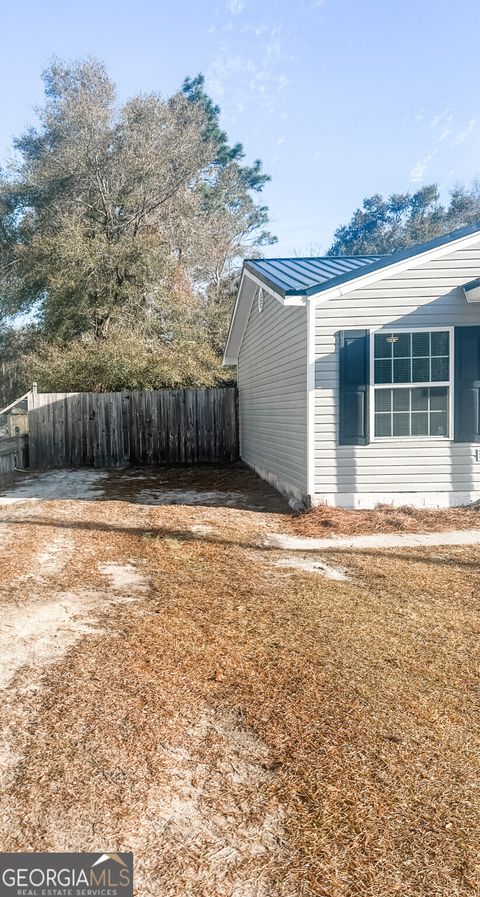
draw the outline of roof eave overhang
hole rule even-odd
[[[414,253],[407,252],[397,255],[396,259],[389,262],[376,264],[368,268],[366,272],[352,277],[348,275],[339,279],[333,284],[309,293],[310,300],[317,304],[340,297],[375,283],[384,278],[394,276],[431,260],[439,259],[457,250],[467,248],[480,240],[480,230],[477,226],[457,238],[446,239],[440,244],[437,240],[435,245]]]
[[[241,276],[234,307],[230,321],[224,353],[222,361],[222,366],[225,367],[236,365],[238,358],[238,350],[235,358],[233,353],[231,353],[230,348],[232,341],[232,337],[233,329],[236,318],[245,276],[245,268],[244,268]]]
[[[463,288],[466,300],[470,303],[475,303],[480,302],[480,278],[479,278],[464,285]]]
[[[249,269],[246,269],[248,277],[255,283],[263,289],[279,302],[280,304],[297,306],[305,304],[307,296],[306,292],[298,293],[282,290],[279,288],[275,288],[268,282]]]
[[[257,270],[250,266],[249,262],[245,262],[244,270],[252,280],[269,293],[282,304],[295,305],[300,305],[304,303],[309,291],[285,290]]]
[[[235,337],[235,327],[238,317],[242,294],[246,278],[264,290],[283,306],[301,306],[307,304],[307,298],[305,294],[293,294],[275,289],[265,280],[249,269],[246,262],[243,270],[229,329],[222,363],[223,367],[235,366],[238,361],[238,357],[251,309],[255,293],[254,293],[246,311],[243,325]]]

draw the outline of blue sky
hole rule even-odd
[[[243,141],[249,159],[260,157],[273,179],[264,192],[279,243],[266,254],[320,253],[328,247],[335,228],[346,221],[367,194],[415,189],[427,182],[439,181],[445,197],[453,184],[480,175],[480,94],[478,90],[478,31],[480,24],[479,0],[361,0],[227,0],[221,2],[142,0],[90,0],[7,3],[1,3],[2,19],[0,157],[4,159],[13,137],[36,119],[32,107],[42,99],[41,71],[54,53],[64,58],[93,54],[105,62],[123,100],[139,91],[157,91],[166,95],[177,89],[187,74],[205,73],[207,90],[222,107],[222,122],[232,141]]]

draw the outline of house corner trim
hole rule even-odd
[[[315,331],[316,317],[316,306],[314,302],[309,301],[307,304],[307,495],[310,502],[315,493],[315,371],[316,349]]]

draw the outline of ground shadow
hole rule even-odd
[[[386,548],[375,548],[365,551],[355,549],[350,546],[344,548],[336,546],[334,550],[322,550],[322,557],[327,555],[347,552],[354,557],[368,560],[373,558],[377,560],[382,557],[398,560],[408,563],[421,563],[429,566],[434,565],[471,568],[480,571],[480,565],[478,560],[470,561],[461,559],[457,557],[443,557],[426,553],[413,553],[407,548],[396,551]],[[446,544],[440,544],[426,547],[437,551],[456,549],[480,549],[480,545],[465,545],[457,546]]]
[[[226,466],[149,467],[108,470],[67,468],[19,473],[5,485],[2,494],[6,504],[21,499],[35,499],[43,501],[75,500],[96,502],[109,501],[118,501],[147,506],[178,506],[231,509],[282,514],[292,514],[285,498],[241,462]]]
[[[179,541],[204,542],[218,545],[246,547],[258,549],[258,544],[254,542],[245,542],[235,539],[227,539],[214,534],[202,533],[182,529],[176,530],[171,528],[152,525],[143,527],[84,521],[61,521],[54,519],[36,518],[30,515],[28,518],[20,519],[8,517],[0,518],[0,524],[9,528],[26,526],[31,527],[41,526],[46,528],[123,534],[151,538],[156,537],[172,539]]]

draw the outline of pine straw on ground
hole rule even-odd
[[[66,573],[55,578],[54,588],[104,588],[97,563],[134,561],[149,579],[149,591],[134,603],[113,608],[102,622],[104,634],[90,634],[44,675],[42,691],[32,695],[21,675],[17,683],[29,713],[28,724],[18,727],[16,749],[22,757],[0,809],[2,850],[62,850],[135,849],[138,897],[393,897],[465,897],[479,893],[479,617],[480,577],[477,548],[329,554],[329,563],[347,563],[353,582],[335,582],[273,566],[280,553],[258,548],[259,526],[280,529],[282,518],[218,508],[141,508],[115,502],[44,504],[31,510],[39,528],[75,525],[76,552]],[[209,535],[193,536],[190,526],[201,523],[215,528]]]
[[[415,508],[411,506],[396,507],[390,506],[379,506],[371,510],[353,510],[322,505],[311,509],[297,517],[292,517],[290,527],[296,534],[308,537],[323,536],[335,533],[349,535],[358,534],[407,532],[420,533],[455,530],[475,529],[480,527],[480,507],[462,507],[438,509]]]

